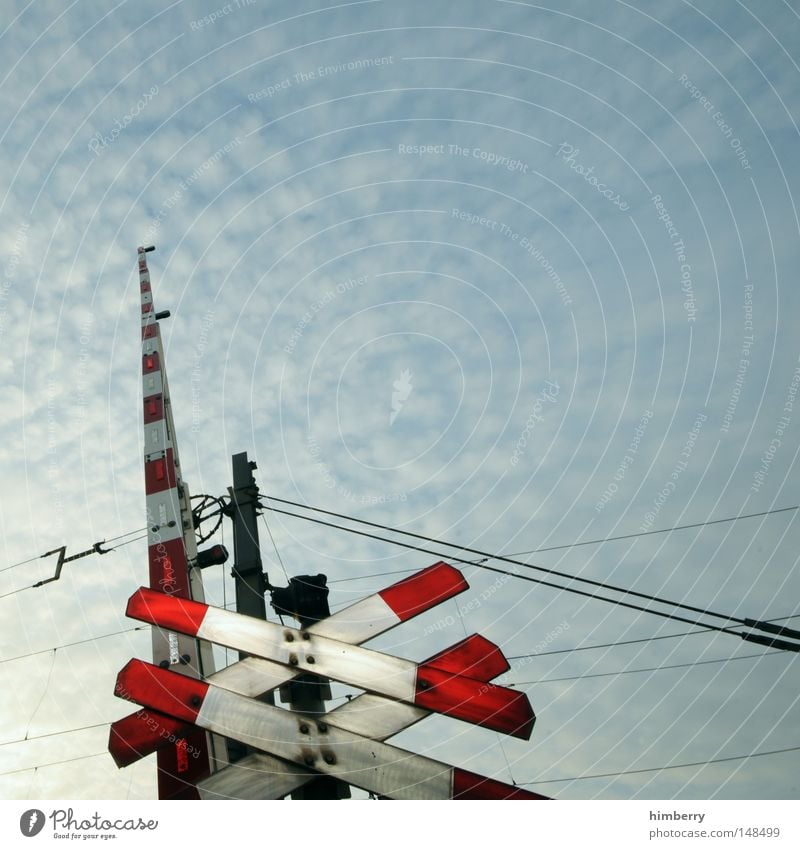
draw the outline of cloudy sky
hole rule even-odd
[[[144,527],[137,245],[148,244],[156,307],[173,312],[163,329],[182,466],[191,491],[222,495],[230,483],[230,454],[246,451],[257,462],[261,491],[494,553],[512,554],[799,505],[798,174],[796,169],[800,8],[789,2],[560,2],[542,6],[520,0],[301,2],[45,3],[6,2],[0,28],[0,127],[4,165],[0,178],[0,357],[6,401],[0,408],[3,466],[0,658],[1,798],[154,798],[154,760],[118,772],[106,751],[107,724],[131,709],[112,695],[116,672],[132,657],[149,658],[150,635],[124,616],[126,598],[148,578],[143,541],[66,565],[60,582],[24,590],[53,571],[53,557],[7,568],[65,544],[71,554]],[[527,691],[538,718],[531,741],[508,740],[450,719],[432,718],[395,739],[399,745],[560,798],[798,798],[797,749],[800,744],[796,655],[466,565],[470,591],[378,641],[381,649],[419,660],[477,630],[515,658],[503,681]],[[793,510],[704,527],[524,555],[529,563],[741,617],[774,619],[798,615],[800,519]],[[326,573],[335,610],[438,558],[279,515],[266,516],[287,574]],[[232,586],[219,567],[206,578],[211,603],[231,602]],[[264,563],[275,584],[286,578],[262,525]]]

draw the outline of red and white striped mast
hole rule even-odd
[[[144,449],[144,463],[148,540],[149,584],[151,588],[175,597],[205,601],[199,569],[189,568],[197,559],[197,548],[188,488],[182,479],[171,407],[159,320],[169,316],[169,312],[155,312],[146,255],[154,247],[138,247],[138,260],[141,298]],[[214,769],[216,756],[223,754],[224,746],[215,746],[214,738],[198,728],[172,741],[170,745],[157,751],[159,799],[199,798],[195,784]],[[211,646],[194,638],[159,628],[153,628],[153,664],[198,679],[214,672]]]

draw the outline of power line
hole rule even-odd
[[[711,629],[704,628],[686,632],[672,634],[651,636],[647,637],[613,642],[604,644],[597,644],[585,646],[578,646],[565,649],[553,650],[545,652],[525,654],[507,657],[509,661],[559,654],[570,653],[581,651],[622,646],[690,636],[708,633]],[[800,614],[767,620],[771,622],[778,622],[798,618]]]
[[[147,629],[150,626],[139,626],[115,632],[88,638],[70,643],[52,647],[21,655],[10,658],[0,659],[0,664],[30,657],[41,654],[95,641],[123,634]]]
[[[327,581],[328,585],[339,583],[350,582],[361,580],[367,580],[373,578],[391,576],[401,574],[406,574],[418,571],[415,569],[404,569],[402,570],[397,570],[360,576]]]
[[[92,548],[67,557],[65,556],[67,546],[62,546],[33,559],[42,559],[55,554],[59,555],[54,575],[49,578],[43,579],[32,585],[19,588],[13,591],[0,595],[0,599],[15,595],[26,590],[40,587],[60,579],[62,568],[67,563],[94,554],[107,554],[119,548],[145,538],[147,534],[142,535],[105,549],[101,547],[107,542],[102,540],[93,544]],[[175,524],[174,520],[166,524],[171,526]],[[6,569],[15,568],[11,566]]]
[[[36,560],[41,559],[42,555],[39,555],[19,562],[5,567],[0,569],[0,573],[5,572],[18,567],[35,561]]]
[[[103,727],[109,727],[109,722],[105,722],[76,728],[53,732],[32,737],[27,737],[16,740],[0,742],[0,747],[18,744],[24,742],[28,742],[55,736]]]
[[[597,644],[585,646],[580,646],[557,650],[553,650],[545,652],[512,656],[507,658],[509,661],[514,660],[522,659],[574,652],[579,651],[614,647],[655,641],[658,640],[669,639],[708,633],[711,629],[704,628],[688,632],[683,632],[675,634],[661,635],[652,636],[603,644]]]
[[[777,640],[761,635],[735,631],[730,628],[698,622],[679,615],[658,610],[567,586],[561,585],[526,575],[522,575],[488,565],[484,562],[476,562],[437,551],[331,523],[322,520],[272,507],[268,507],[274,512],[357,535],[470,565],[496,573],[593,599],[610,603],[617,606],[700,627],[713,631],[739,637],[745,640],[790,651],[800,651],[800,645],[783,640]],[[610,587],[616,591],[642,597],[663,604],[671,603],[678,607],[697,611],[704,615],[711,615],[735,621],[750,627],[757,627],[777,633],[792,635],[799,633],[788,629],[771,626],[757,620],[744,620],[664,600],[627,590]],[[529,568],[556,574],[570,579],[603,587],[608,585],[528,564],[465,547],[452,545],[458,549],[485,555],[484,559],[496,559]],[[351,519],[362,524],[372,525],[392,532],[393,529],[363,520]],[[421,537],[435,544],[450,546],[427,537]],[[422,536],[402,531],[394,532],[417,537]],[[340,514],[332,514],[347,519],[351,518]],[[321,509],[319,512],[330,513]]]
[[[664,605],[702,615],[711,617],[773,633],[782,633],[796,639],[800,639],[800,633],[764,628],[764,623],[757,620],[745,619],[728,614],[718,613],[710,609],[662,598],[605,582],[581,577],[557,570],[525,562],[509,557],[495,554],[470,547],[447,542],[424,535],[398,529],[378,523],[276,497],[265,496],[269,500],[359,524],[410,537],[430,543],[468,552],[481,557],[515,565],[557,577]],[[580,591],[573,588],[550,584],[544,581],[536,581],[520,575],[513,575],[523,579],[616,604],[690,624],[700,624],[691,620],[672,614],[661,613],[651,609]],[[745,635],[718,627],[714,629],[764,644],[778,644],[774,641],[763,643],[764,638],[753,639],[753,635]],[[513,574],[476,562],[477,566],[504,574]],[[287,512],[285,514],[326,524],[310,518]],[[782,647],[788,650],[800,650],[800,647],[790,648],[791,644],[786,643]],[[353,533],[361,533],[351,529],[328,524]],[[448,556],[429,551],[437,556]],[[273,507],[276,512],[286,512]],[[388,542],[385,538],[373,537]],[[428,550],[419,548],[420,552]]]
[[[529,554],[560,550],[587,545],[593,545],[607,542],[625,540],[649,535],[665,533],[708,526],[740,520],[766,516],[800,509],[800,505],[778,508],[760,512],[689,524],[654,530],[604,538],[546,547],[511,553],[506,556],[513,557]]]
[[[723,663],[747,659],[760,658],[781,653],[777,651],[773,651],[723,658],[713,659],[645,668],[628,669],[603,673],[592,673],[566,677],[537,679],[536,681],[506,682],[503,686],[516,687],[538,684],[551,683],[594,678],[611,677],[627,674],[685,668],[710,664]]]
[[[2,568],[0,571],[2,573],[47,557],[60,550],[58,549],[47,553],[29,558]],[[136,533],[140,533],[149,529],[146,525],[145,527],[130,531],[115,537],[95,543],[95,546],[101,546],[108,542],[113,542]],[[121,546],[113,546],[109,551],[117,548]],[[144,538],[140,536],[138,539]],[[133,539],[128,542],[133,542]]]
[[[45,684],[38,702],[28,721],[25,734],[27,736],[34,718],[46,695],[49,688],[56,659],[56,650],[54,650],[52,657],[51,664]]]
[[[108,755],[108,751],[105,750],[100,752],[59,761],[52,762],[8,771],[0,772],[0,776],[9,775],[29,771],[42,769],[51,766],[65,764],[100,756],[103,755]]]
[[[591,779],[614,777],[652,772],[658,772],[667,770],[688,768],[741,760],[758,757],[769,756],[796,751],[800,751],[800,746],[791,747],[763,752],[758,752],[737,756],[733,756],[690,763],[669,765],[657,767],[628,770],[601,774],[595,774],[556,779],[543,779],[535,781],[520,782],[518,786],[524,786],[551,783],[557,783]]]
[[[274,549],[277,559],[288,584],[289,582],[289,577],[276,543],[269,525],[263,513],[259,513],[266,528]]]

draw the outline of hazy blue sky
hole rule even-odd
[[[173,312],[163,331],[184,475],[192,491],[222,495],[230,482],[230,454],[246,450],[257,462],[261,490],[493,552],[509,553],[799,505],[800,343],[798,339],[798,3],[792,2],[458,2],[296,2],[5,3],[1,26],[0,334],[3,568],[66,543],[70,554],[144,526],[137,245],[148,244],[156,307]],[[519,658],[502,680],[527,690],[538,717],[527,743],[434,717],[395,739],[406,747],[561,798],[798,798],[797,752],[741,757],[800,746],[796,655],[705,632],[666,620],[466,566],[470,591],[378,641],[381,649],[419,660],[477,630]],[[115,673],[133,656],[149,658],[149,634],[124,617],[126,598],[148,578],[144,542],[66,565],[61,582],[0,598],[0,795],[5,798],[153,798],[154,759],[120,772],[105,754],[107,724],[131,709],[112,695]],[[783,513],[691,530],[525,556],[539,565],[744,617],[774,618],[798,615],[798,515]],[[325,572],[336,609],[436,559],[280,516],[268,519],[288,574]],[[0,572],[0,595],[50,575],[53,558]],[[220,568],[208,575],[208,599],[219,606],[233,598]],[[285,580],[264,528],[264,563],[276,584]],[[34,766],[91,755],[82,761],[32,770]],[[567,651],[665,635],[627,645]],[[724,763],[658,770],[726,758]]]

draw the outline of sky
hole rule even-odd
[[[55,567],[44,552],[132,540],[144,525],[137,245],[147,245],[156,308],[172,312],[162,328],[183,475],[192,492],[224,495],[231,482],[231,455],[244,451],[257,462],[260,491],[494,554],[517,554],[527,563],[742,618],[783,619],[798,613],[800,520],[799,505],[800,399],[797,172],[800,9],[792,2],[460,2],[179,2],[6,3],[0,25],[0,275],[1,441],[0,798],[151,799],[156,794],[154,759],[118,771],[106,751],[108,724],[131,710],[113,695],[115,675],[131,657],[149,659],[150,633],[125,617],[126,600],[148,577],[142,540],[67,564],[59,581],[31,589]],[[527,692],[538,719],[529,742],[436,716],[393,739],[398,746],[563,799],[797,799],[800,734],[796,655],[569,592],[464,564],[470,590],[370,644],[418,661],[477,631],[501,646],[512,667],[499,681]],[[268,512],[261,537],[264,564],[274,584],[296,574],[327,574],[334,611],[440,558]],[[219,607],[232,602],[229,566],[206,570],[206,599]],[[702,527],[641,536],[688,523]],[[726,624],[683,611],[693,622]],[[227,526],[213,540],[232,545]]]

